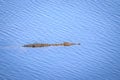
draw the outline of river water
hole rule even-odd
[[[120,78],[120,0],[0,0],[0,80],[119,80]],[[61,46],[57,47],[31,48],[21,47],[25,44],[36,43],[61,43],[66,41],[77,43],[81,43],[81,45],[78,45],[66,47]]]

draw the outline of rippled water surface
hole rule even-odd
[[[0,0],[0,80],[120,80],[120,22],[120,0]],[[80,42],[82,44],[68,47],[55,47],[33,48],[29,48],[21,47],[25,44],[36,43],[60,43],[66,41],[78,43]]]

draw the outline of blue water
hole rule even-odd
[[[0,0],[0,80],[120,80],[120,0]],[[61,43],[67,41],[77,43],[81,43],[81,46],[77,45],[68,47],[55,47],[33,48],[29,48],[21,47],[25,44],[34,43]]]

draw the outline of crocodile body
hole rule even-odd
[[[45,44],[41,43],[29,44],[22,46],[25,47],[33,47],[31,48],[39,47],[43,47],[56,46],[69,46],[76,45],[80,45],[80,43],[76,43],[64,42],[65,43],[55,44]]]

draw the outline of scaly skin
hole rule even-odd
[[[42,47],[55,46],[69,46],[76,45],[80,45],[80,43],[75,44],[77,43],[63,42],[65,43],[55,44],[38,44],[40,43],[34,44],[29,44],[22,46],[25,47],[32,47],[33,48],[38,47]]]

